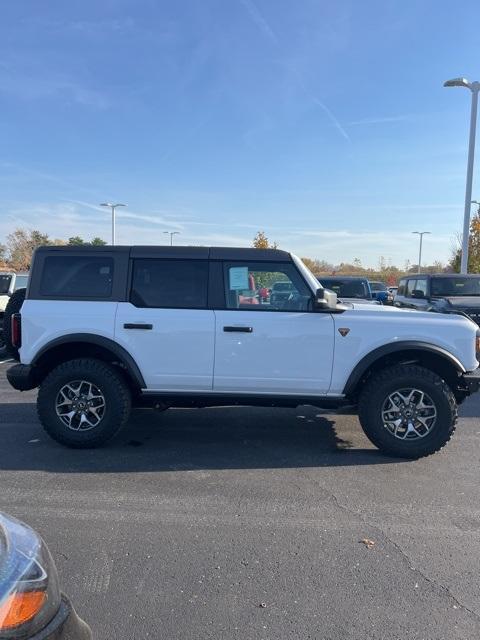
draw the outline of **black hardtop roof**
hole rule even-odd
[[[80,253],[128,253],[131,258],[157,258],[190,259],[237,260],[270,261],[291,261],[291,253],[277,249],[266,249],[227,247],[165,246],[147,245],[124,246],[120,245],[113,246],[109,245],[98,246],[84,245],[68,245],[60,246],[42,246],[37,249],[36,253],[69,253],[73,254]]]

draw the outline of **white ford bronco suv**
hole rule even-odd
[[[308,404],[327,409],[350,405],[357,406],[361,425],[369,439],[385,453],[414,459],[438,451],[452,437],[457,417],[457,404],[479,388],[480,378],[476,370],[477,325],[464,316],[424,313],[381,306],[339,303],[336,294],[323,288],[299,258],[285,251],[236,248],[117,246],[113,247],[42,247],[35,252],[26,298],[20,312],[12,316],[12,340],[19,349],[21,363],[8,369],[8,380],[18,391],[39,387],[37,406],[40,421],[50,436],[68,446],[80,448],[95,447],[106,442],[126,423],[131,407],[202,407],[234,404],[291,407]],[[289,295],[279,298],[271,295],[272,284],[288,282]]]

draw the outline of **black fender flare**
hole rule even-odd
[[[421,351],[441,356],[460,373],[465,373],[466,370],[459,360],[447,350],[436,345],[419,341],[401,341],[389,343],[373,350],[362,358],[353,369],[344,387],[343,394],[348,395],[352,393],[366,371],[378,360],[383,357],[394,353],[403,352],[407,355],[409,351]]]
[[[31,363],[32,367],[37,364],[42,356],[52,349],[62,344],[77,343],[93,344],[104,348],[108,350],[117,357],[119,361],[123,364],[139,389],[146,389],[146,384],[142,374],[136,362],[130,353],[123,347],[114,341],[101,335],[86,333],[76,333],[72,334],[67,334],[51,341],[44,345],[35,356]]]

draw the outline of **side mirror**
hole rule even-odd
[[[416,289],[418,290],[412,290],[412,297],[418,299],[423,299],[426,297],[424,292],[421,290]]]
[[[336,309],[337,305],[337,294],[327,289],[320,288],[316,290],[313,302],[313,309],[316,311],[325,311],[331,309]]]

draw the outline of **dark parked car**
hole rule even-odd
[[[12,640],[91,640],[92,636],[89,628],[76,614],[68,598],[61,593],[56,568],[51,556],[44,542],[35,531],[26,525],[0,512],[0,638]]]
[[[463,275],[455,274],[421,274],[409,276],[400,280],[398,290],[394,300],[395,306],[404,307],[425,311],[431,311],[447,313],[456,312],[462,312],[469,316],[475,323],[480,324],[480,274]]]
[[[351,276],[330,276],[328,277],[320,277],[319,279],[322,286],[335,292],[338,298],[344,301],[374,303],[379,304],[373,297],[369,282],[366,278]]]

